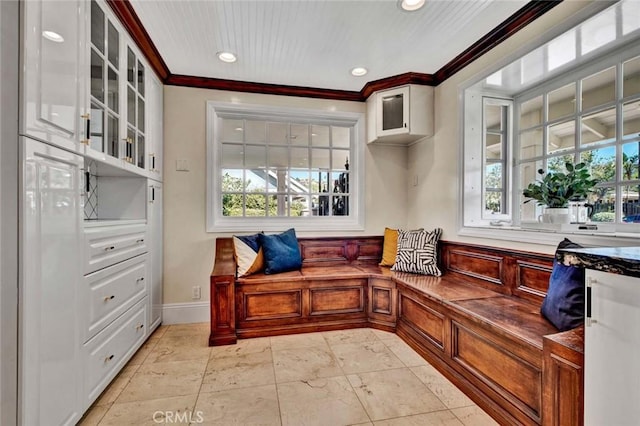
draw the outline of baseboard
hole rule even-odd
[[[210,322],[210,305],[208,301],[206,302],[178,303],[164,304],[162,310],[162,321],[163,325]]]

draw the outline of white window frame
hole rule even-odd
[[[584,22],[611,5],[595,2],[531,42],[518,49],[512,54],[493,64],[458,86],[458,102],[460,106],[459,129],[461,140],[459,156],[461,163],[460,190],[458,224],[458,235],[465,237],[487,238],[499,240],[555,246],[567,235],[571,234],[574,240],[586,245],[601,246],[620,246],[637,245],[639,228],[633,225],[623,224],[615,232],[599,233],[587,231],[561,232],[542,230],[522,229],[518,221],[509,219],[490,221],[482,220],[483,205],[481,203],[482,191],[478,186],[482,164],[479,147],[481,138],[482,120],[482,103],[478,100],[485,96],[505,97],[501,93],[488,90],[481,91],[474,89],[477,83],[491,77],[513,62],[523,58],[546,43]],[[580,71],[603,58],[622,53],[627,59],[638,55],[630,52],[631,49],[635,52],[638,48],[627,43],[624,47],[618,46],[601,56],[593,52],[587,54],[590,58],[585,65],[577,69]],[[509,169],[509,178],[512,183],[512,202],[511,211],[519,221],[520,198],[516,192],[519,185],[518,167],[513,164]],[[518,94],[519,99],[530,93],[557,80],[573,78],[565,71],[562,75],[541,82],[539,86]],[[513,118],[513,153],[517,150],[517,121]],[[474,111],[469,104],[481,105]],[[519,113],[514,105],[513,112],[514,117]],[[514,155],[510,161],[515,162]],[[494,83],[488,82],[487,87]]]
[[[469,89],[463,92],[464,100],[463,111],[464,121],[463,176],[463,189],[462,203],[464,226],[482,227],[497,223],[510,223],[512,219],[513,203],[512,182],[511,169],[512,165],[513,115],[513,101],[500,95],[486,92],[480,93]],[[486,169],[485,148],[485,119],[484,108],[485,104],[494,104],[508,107],[507,125],[505,145],[505,167],[503,171],[506,184],[506,213],[498,214],[489,214],[485,212],[485,178],[484,174]]]
[[[301,231],[363,231],[365,222],[364,195],[365,163],[364,159],[365,133],[365,115],[361,113],[278,107],[259,105],[238,104],[208,101],[206,105],[207,126],[206,131],[207,154],[206,197],[206,231],[215,233],[226,232],[279,231],[292,227]],[[295,217],[286,216],[256,217],[230,217],[222,215],[222,179],[220,131],[222,118],[243,118],[257,120],[297,121],[312,124],[329,125],[333,124],[351,128],[352,134],[350,162],[350,208],[348,216],[317,216]]]
[[[513,208],[512,207],[512,182],[510,170],[512,166],[513,116],[514,105],[513,100],[491,96],[483,96],[482,103],[482,165],[481,176],[482,188],[481,207],[483,220],[496,221],[496,220],[507,221],[511,220]],[[501,143],[503,152],[502,167],[502,179],[503,185],[502,192],[503,197],[504,213],[499,213],[488,212],[485,208],[487,191],[486,184],[486,169],[488,162],[486,156],[486,148],[487,144],[486,137],[486,126],[487,128],[485,109],[486,106],[494,106],[507,107],[506,119],[504,123],[506,127],[502,133],[502,141]]]
[[[581,97],[577,96],[576,107],[573,113],[553,120],[549,120],[546,111],[539,126],[542,130],[542,155],[524,159],[517,158],[514,174],[518,173],[520,164],[540,161],[544,170],[548,169],[548,161],[552,158],[565,155],[571,155],[574,162],[579,162],[582,153],[603,148],[614,148],[615,156],[616,172],[612,181],[602,182],[599,186],[615,188],[616,200],[621,200],[623,185],[636,186],[638,181],[624,181],[621,173],[622,169],[622,147],[638,138],[623,139],[622,131],[623,115],[622,107],[625,103],[640,101],[640,93],[624,99],[622,95],[622,86],[618,83],[623,81],[623,73],[622,64],[627,61],[640,56],[640,48],[636,47],[618,53],[606,55],[599,60],[574,71],[569,75],[564,75],[548,82],[524,93],[515,98],[517,117],[523,103],[539,96],[543,99],[543,110],[547,109],[549,94],[555,90],[574,83],[577,95],[582,92],[582,81],[587,78],[603,71],[614,68],[616,91],[614,100],[583,110]],[[581,128],[582,120],[592,114],[610,109],[616,109],[616,137],[609,141],[605,141],[582,146],[580,142],[582,134]],[[575,128],[575,141],[573,147],[561,152],[550,154],[548,150],[549,126],[573,120]],[[622,210],[616,205],[614,222],[596,222],[600,224],[609,224],[615,226],[616,230],[624,230],[636,227],[638,225],[622,223]],[[522,218],[518,217],[515,222],[519,224]],[[522,192],[522,187],[516,189]],[[516,137],[518,145],[520,139]]]

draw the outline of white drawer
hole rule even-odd
[[[134,224],[132,225],[121,225],[85,228],[84,232],[85,244],[85,262],[84,273],[87,274],[99,270],[148,251],[147,224]]]
[[[83,317],[84,331],[83,342],[87,341],[144,296],[147,290],[148,280],[148,271],[147,254],[139,256],[95,272],[85,276],[82,291],[83,310],[85,310]]]
[[[92,404],[133,354],[145,340],[147,315],[147,298],[145,297],[124,314],[84,345],[85,360],[85,385],[87,401],[86,407]]]

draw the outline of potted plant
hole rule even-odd
[[[598,180],[591,177],[589,170],[584,162],[573,164],[566,161],[565,166],[566,172],[560,172],[547,173],[542,169],[537,170],[543,179],[530,183],[523,191],[523,195],[528,198],[525,203],[535,200],[538,205],[542,205],[547,207],[544,213],[539,219],[539,221],[550,223],[570,223],[568,207],[570,201],[576,201],[585,200],[597,184]]]

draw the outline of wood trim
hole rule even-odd
[[[140,49],[164,84],[168,85],[263,94],[363,102],[374,92],[408,84],[434,86],[438,85],[523,28],[559,4],[563,0],[532,0],[511,16],[441,68],[434,74],[411,72],[367,82],[360,91],[352,91],[251,82],[192,76],[172,74],[137,15],[129,0],[106,0],[109,5]]]
[[[360,92],[361,100],[364,101],[373,93],[377,91],[388,89],[404,85],[411,84],[432,86],[436,86],[438,84],[433,75],[430,74],[411,72],[380,79],[366,83]]]
[[[155,72],[164,83],[171,73],[169,69],[135,11],[129,0],[106,0],[107,3],[118,18],[138,47],[149,62]]]
[[[181,75],[171,74],[165,79],[164,83],[168,85],[219,90],[276,95],[316,98],[335,100],[356,101],[363,101],[360,92],[354,91],[339,90],[271,84],[222,79]]]
[[[497,45],[511,36],[562,2],[562,0],[544,0],[546,1],[532,0],[523,7],[492,30],[444,66],[434,74],[434,78],[438,85],[477,59]]]

